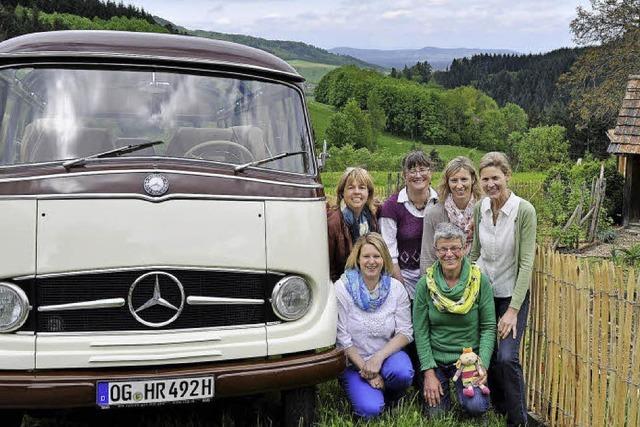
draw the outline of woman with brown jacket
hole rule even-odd
[[[344,271],[346,261],[355,241],[360,237],[370,232],[379,232],[378,224],[375,215],[375,208],[373,200],[374,194],[374,184],[370,175],[364,168],[348,168],[342,176],[337,187],[337,206],[328,210],[328,236],[330,275],[331,280],[335,282]]]

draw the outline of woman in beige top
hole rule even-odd
[[[480,197],[480,188],[477,173],[470,159],[459,155],[448,163],[443,173],[438,189],[438,203],[427,208],[424,218],[420,262],[420,270],[423,275],[425,270],[433,264],[437,259],[433,245],[434,230],[438,223],[449,222],[457,226],[467,235],[465,255],[469,251],[473,237],[472,219],[474,206]]]

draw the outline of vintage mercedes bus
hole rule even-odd
[[[335,348],[336,302],[328,271],[325,202],[299,74],[285,62],[263,51],[227,42],[182,36],[119,32],[66,31],[25,35],[0,43],[0,404],[3,427],[29,409],[155,405],[282,390],[285,424],[308,423],[314,407],[314,384],[333,378],[345,367],[344,353]]]

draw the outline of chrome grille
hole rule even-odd
[[[107,272],[92,274],[69,275],[36,279],[36,307],[121,298],[125,301],[124,306],[74,310],[55,310],[36,313],[36,332],[140,331],[145,330],[186,329],[260,324],[276,320],[268,300],[275,283],[283,276],[275,274],[190,270],[163,269],[159,271],[175,276],[184,288],[185,299],[190,296],[265,300],[264,304],[189,305],[185,301],[183,310],[175,321],[163,327],[151,327],[138,322],[131,313],[126,303],[131,285],[143,274],[160,270],[145,270]],[[155,323],[167,319],[167,307],[157,305],[144,310],[145,320]],[[133,294],[132,307],[141,307],[153,294],[153,284],[146,283],[141,291]],[[162,298],[174,305],[180,299],[179,290],[174,287],[162,287]]]

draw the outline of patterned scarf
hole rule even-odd
[[[355,218],[353,211],[349,208],[345,206],[342,210],[343,217],[345,222],[346,223],[350,233],[353,244],[358,240],[358,238],[368,233],[371,228],[370,226],[372,218],[371,213],[367,206],[364,207],[359,217]]]
[[[341,279],[345,285],[355,304],[357,306],[364,311],[371,312],[376,311],[385,301],[390,291],[391,277],[385,273],[382,274],[378,285],[378,293],[377,297],[373,298],[366,285],[359,270],[357,269],[346,269]]]
[[[451,194],[449,194],[444,203],[444,207],[450,222],[460,228],[467,236],[465,255],[469,253],[473,239],[473,231],[470,226],[473,216],[473,208],[475,204],[475,199],[473,194],[464,210],[460,210],[456,205]]]
[[[426,284],[435,307],[441,312],[447,312],[455,314],[465,314],[469,312],[477,298],[479,293],[481,278],[481,273],[479,268],[476,264],[471,265],[466,278],[466,283],[463,284],[464,290],[461,297],[455,302],[445,295],[436,281],[440,282],[444,282],[444,277],[442,276],[440,263],[436,262],[426,270]],[[465,258],[463,262],[468,263]],[[461,286],[458,283],[456,287]]]

